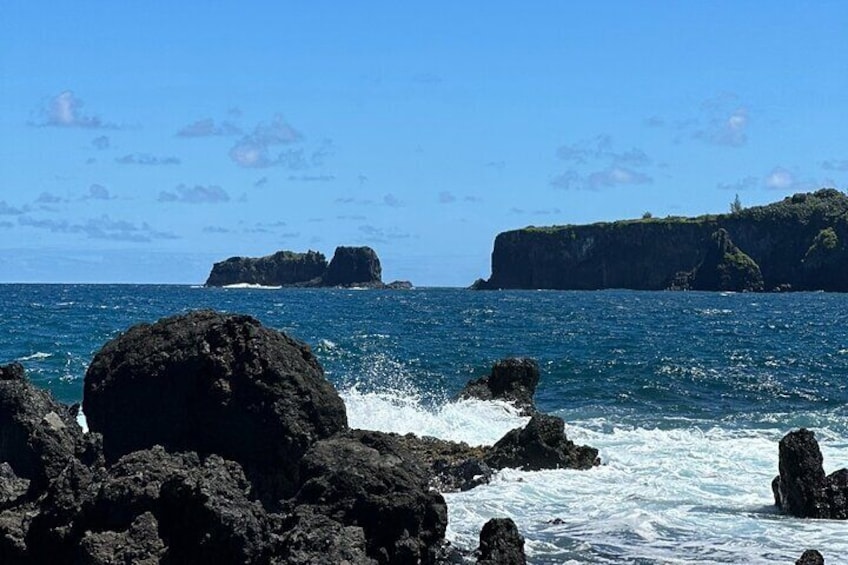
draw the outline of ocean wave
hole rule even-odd
[[[273,290],[277,290],[282,288],[282,286],[263,285],[250,283],[236,283],[229,285],[225,285],[221,288],[228,289],[252,289]]]
[[[21,362],[35,360],[39,360],[48,359],[54,355],[51,353],[41,352],[37,352],[27,356],[17,358],[16,360]]]

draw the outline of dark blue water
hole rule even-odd
[[[344,392],[356,419],[392,429],[401,419],[417,432],[438,435],[445,421],[454,421],[469,442],[486,434],[472,428],[484,412],[449,412],[458,408],[447,402],[469,379],[485,374],[495,360],[516,354],[538,359],[543,375],[537,395],[538,408],[564,416],[570,436],[599,447],[606,467],[581,474],[505,473],[500,483],[475,491],[473,498],[449,497],[454,540],[468,543],[486,516],[508,514],[520,520],[534,562],[661,563],[671,561],[699,563],[767,562],[799,556],[806,542],[848,551],[846,524],[824,525],[781,519],[770,508],[769,479],[776,471],[777,440],[788,430],[802,426],[814,428],[821,439],[827,466],[848,466],[848,295],[817,293],[779,294],[739,294],[612,291],[590,292],[474,292],[456,289],[424,289],[408,291],[209,289],[184,286],[0,285],[0,363],[21,360],[30,378],[65,402],[80,402],[85,369],[97,349],[131,325],[198,308],[249,314],[312,345],[330,380]],[[649,486],[634,488],[623,515],[586,499],[622,501],[619,482],[642,481]],[[385,397],[386,390],[413,399],[414,407]],[[555,528],[546,523],[549,518],[578,515]],[[740,531],[756,541],[753,547],[739,542]]]
[[[368,382],[367,362],[376,353],[401,362],[419,389],[434,395],[454,393],[470,378],[483,373],[493,361],[512,354],[536,357],[545,372],[537,398],[541,408],[551,411],[563,409],[601,416],[616,416],[659,425],[668,417],[714,420],[738,419],[742,424],[772,412],[833,410],[848,402],[848,296],[822,293],[775,295],[612,291],[594,292],[472,292],[454,289],[429,289],[409,291],[207,289],[183,286],[81,285],[0,285],[0,361],[22,360],[32,380],[50,389],[63,401],[80,401],[84,371],[93,354],[107,341],[131,325],[199,307],[251,314],[267,325],[286,331],[314,347],[330,379],[340,385],[356,379],[366,386],[382,387],[384,382]],[[328,341],[339,346],[331,350],[321,346]]]

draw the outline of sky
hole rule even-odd
[[[0,282],[203,283],[213,263],[231,256],[263,256],[279,250],[332,252],[339,245],[369,245],[381,256],[384,280],[407,279],[419,286],[466,286],[490,273],[490,253],[497,233],[530,225],[578,224],[642,217],[726,212],[737,193],[743,206],[766,204],[794,193],[825,187],[848,188],[848,3],[771,1],[483,2],[265,2],[1,0],[0,25]]]

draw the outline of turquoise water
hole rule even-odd
[[[449,401],[467,380],[485,374],[494,360],[510,355],[536,357],[543,372],[536,400],[540,409],[565,417],[569,438],[598,447],[605,465],[592,471],[502,472],[491,486],[449,496],[450,538],[460,545],[474,545],[476,533],[488,516],[511,515],[527,538],[532,563],[743,563],[793,562],[805,547],[816,547],[835,562],[848,552],[848,523],[795,520],[773,512],[769,482],[777,470],[777,443],[785,432],[803,425],[815,430],[821,443],[827,472],[848,465],[848,295],[820,293],[779,294],[653,293],[627,291],[577,292],[472,292],[455,289],[424,289],[409,291],[211,289],[183,286],[0,285],[0,362],[21,361],[31,379],[68,403],[80,401],[86,364],[103,343],[131,325],[196,308],[247,313],[310,344],[345,399],[353,425],[402,432],[409,431],[488,444],[524,420],[504,405]]]

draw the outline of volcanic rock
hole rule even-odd
[[[507,358],[494,363],[490,375],[469,382],[458,395],[458,399],[474,398],[482,400],[501,400],[514,403],[525,415],[530,415],[536,412],[533,397],[540,378],[538,365],[535,360],[528,358]]]
[[[691,289],[696,290],[745,291],[763,291],[763,277],[759,267],[756,262],[743,252],[732,242],[729,234],[724,228],[720,228],[711,235],[711,241],[703,261],[694,272],[691,283]]]
[[[383,286],[381,265],[376,253],[371,247],[349,247],[341,246],[336,248],[334,255],[321,279],[322,286],[367,286],[372,285]]]
[[[797,561],[796,559],[795,565],[824,565],[825,563],[824,559],[822,555],[818,550],[810,549],[805,551]]]
[[[526,470],[535,470],[564,468],[587,469],[600,464],[597,449],[587,446],[578,446],[568,439],[564,432],[564,421],[558,417],[540,413],[533,416],[524,428],[513,429],[491,447],[484,458],[484,462],[496,469],[507,468],[522,468]]]
[[[347,428],[345,406],[335,390],[324,377],[322,369],[307,345],[262,325],[250,316],[226,315],[209,311],[199,311],[163,319],[153,325],[139,324],[105,345],[95,356],[85,376],[83,406],[90,429],[103,434],[103,447],[107,460],[114,461],[124,454],[162,444],[168,451],[195,451],[201,454],[216,454],[240,462],[263,499],[270,502],[295,493],[300,458],[314,442]]]
[[[293,285],[305,283],[319,278],[327,268],[327,262],[325,257],[321,252],[309,251],[305,253],[297,253],[289,251],[280,251],[268,256],[255,258],[243,257],[232,257],[220,262],[215,263],[206,282],[206,286],[224,286],[242,283],[269,286]]]
[[[302,459],[300,474],[303,484],[295,499],[296,504],[313,506],[323,514],[341,523],[358,525],[364,530],[368,555],[382,563],[406,563],[427,562],[433,559],[432,553],[444,537],[447,521],[447,508],[442,495],[429,489],[427,473],[392,435],[378,432],[355,430],[346,434],[317,442]]]
[[[818,444],[812,431],[803,428],[785,435],[779,445],[779,475],[773,480],[772,485],[776,504],[786,513],[803,518],[848,519],[848,469],[841,469],[826,477],[823,467],[823,460]]]
[[[485,523],[480,533],[479,557],[477,561],[477,565],[526,565],[526,559],[524,548],[524,538],[520,534],[513,520],[509,518],[494,518]]]
[[[16,477],[30,482],[30,490],[42,491],[49,482],[59,476],[72,459],[86,457],[87,442],[83,437],[81,429],[66,407],[53,399],[49,392],[36,388],[25,379],[23,367],[18,363],[0,367],[0,461],[8,464],[9,468],[5,472],[7,478]],[[11,493],[19,489],[22,484],[13,480],[3,488]]]

